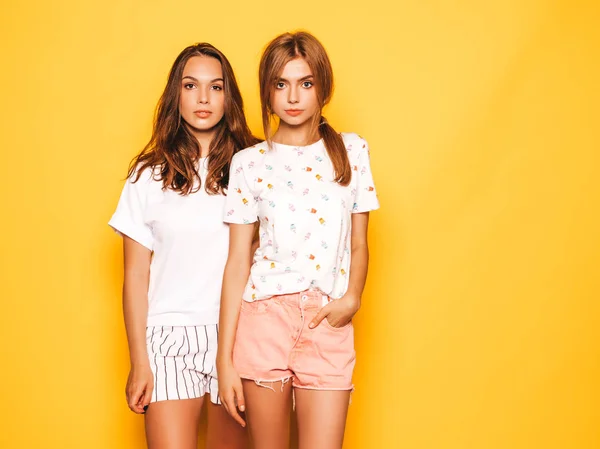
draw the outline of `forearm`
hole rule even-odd
[[[242,297],[249,276],[250,268],[250,259],[241,257],[233,260],[228,260],[224,272],[219,323],[219,332],[217,362],[219,364],[231,364],[233,349],[241,305]]]
[[[139,279],[126,279],[123,288],[123,311],[129,350],[130,362],[132,366],[137,366],[148,363],[148,358],[146,344],[146,330],[148,309],[147,288],[148,284]]]
[[[351,252],[351,260],[349,274],[349,282],[347,294],[353,296],[359,301],[365,286],[367,276],[369,256],[368,245],[364,243],[352,245]]]
[[[124,274],[123,297],[123,308],[131,365],[140,366],[148,363],[146,344],[146,330],[148,310],[148,292],[150,273],[151,251],[124,235]]]
[[[127,399],[130,409],[137,413],[143,413],[151,400],[153,377],[148,357],[146,345],[146,329],[148,309],[148,289],[149,281],[150,251],[125,236],[124,240],[125,256],[124,264],[125,272],[123,290],[123,310],[129,349],[131,367],[126,389]]]

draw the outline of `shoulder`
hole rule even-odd
[[[134,186],[138,190],[143,190],[162,189],[162,181],[160,175],[161,171],[159,166],[142,168],[141,166],[137,166],[130,175],[127,180],[127,184]]]
[[[348,152],[348,157],[352,160],[358,157],[362,152],[368,152],[368,144],[366,140],[357,133],[345,133],[341,133],[341,135],[345,145]]]
[[[367,147],[367,141],[357,133],[352,133],[342,132],[340,134],[346,146],[349,151],[361,149]]]
[[[244,149],[238,152],[233,156],[231,164],[233,168],[233,166],[238,166],[255,161],[260,158],[264,156],[268,150],[268,145],[266,141],[264,141],[252,146]]]

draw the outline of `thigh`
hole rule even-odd
[[[203,397],[194,399],[174,400],[154,402],[150,404],[145,415],[146,438],[149,449],[196,449],[198,441],[198,430],[203,401]]]
[[[289,449],[290,418],[292,403],[292,392],[291,381],[285,382],[280,381],[267,383],[261,386],[250,380],[243,380],[243,386],[246,405],[246,419],[251,442],[254,448],[261,449]]]
[[[299,441],[299,449],[341,449],[342,446],[351,391],[347,390],[315,390],[296,388],[295,393]]]
[[[227,412],[223,406],[219,406],[208,401],[208,423],[206,443],[206,449],[247,449],[249,444],[247,430],[234,421],[232,417]]]

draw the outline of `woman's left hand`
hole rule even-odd
[[[311,329],[316,328],[323,319],[327,319],[328,323],[333,327],[340,328],[348,324],[360,308],[360,297],[347,294],[339,299],[331,301],[330,303],[323,307],[313,319],[309,325]]]

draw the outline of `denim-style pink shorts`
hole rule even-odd
[[[242,301],[233,356],[234,365],[241,378],[255,381],[256,383],[292,380],[292,385],[296,388],[327,390],[353,390],[352,376],[355,363],[354,334],[352,323],[340,328],[332,327],[325,317],[317,327],[310,329],[308,325],[321,308],[329,299],[320,292],[310,290],[298,293],[276,296],[268,299],[251,302]]]

